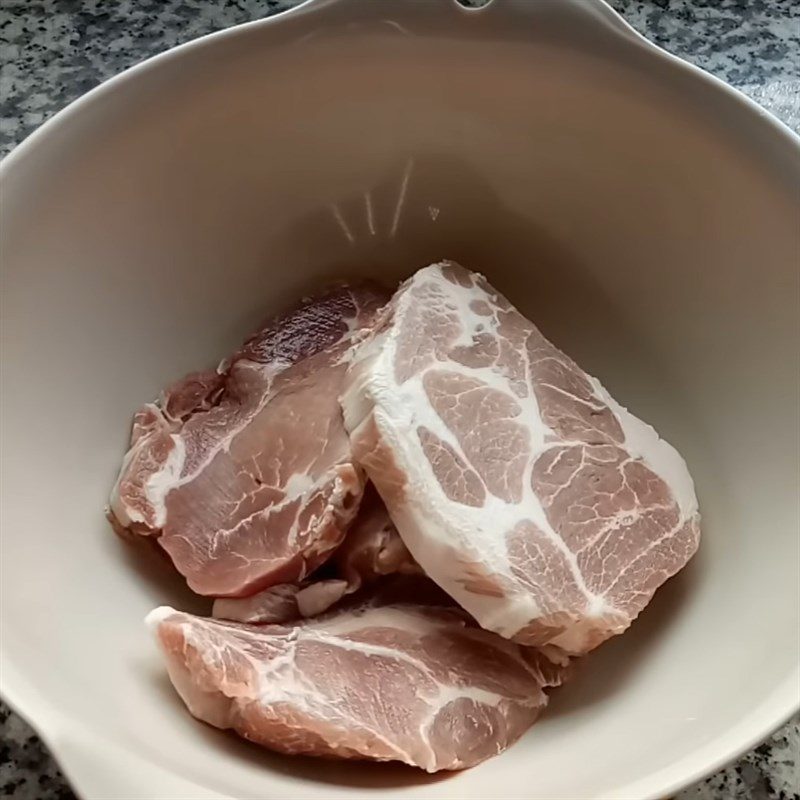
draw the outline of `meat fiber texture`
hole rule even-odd
[[[249,625],[204,618],[166,608],[155,609],[148,618],[165,656],[171,680],[193,716],[221,729],[232,729],[249,740],[279,752],[348,759],[397,760],[432,772],[470,767],[501,752],[516,741],[534,721],[548,700],[544,688],[560,684],[566,668],[556,655],[525,648],[467,623],[459,610],[395,602],[387,604],[366,603],[291,625]]]
[[[572,655],[587,652],[608,638],[625,630],[649,601],[657,588],[686,564],[699,544],[699,515],[693,484],[682,457],[653,430],[615,402],[604,388],[551,343],[481,276],[447,261],[420,270],[400,288],[352,362],[342,403],[355,457],[377,487],[408,549],[425,571],[485,628],[527,645],[553,643]]]
[[[422,570],[411,557],[374,488],[368,484],[356,518],[347,533],[344,541],[321,570],[300,584],[279,584],[245,598],[220,598],[215,601],[212,615],[217,618],[250,623],[283,623],[302,617],[310,617],[324,612],[344,597],[358,591],[363,585],[372,583],[386,575],[420,575]]]
[[[360,502],[364,484],[363,471],[354,463],[338,402],[354,340],[373,322],[377,311],[388,298],[372,285],[338,286],[267,324],[216,370],[192,374],[166,389],[155,403],[146,404],[134,417],[131,444],[110,500],[109,517],[119,533],[155,536],[195,593],[220,597],[249,595],[273,584],[301,581],[339,546]]]
[[[364,498],[357,517],[343,542],[331,559],[337,572],[347,580],[350,591],[356,591],[364,584],[371,583],[383,576],[396,575],[420,575],[422,571],[409,552],[390,517],[386,507],[372,485],[368,483]]]

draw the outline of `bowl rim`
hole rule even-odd
[[[78,796],[96,798],[121,797],[118,790],[122,781],[129,791],[132,785],[140,785],[145,796],[164,800],[230,800],[228,796],[206,788],[137,754],[131,755],[90,728],[78,718],[65,715],[18,671],[5,649],[0,649],[0,694],[10,707],[31,725],[49,749]],[[800,658],[796,670],[735,727],[672,765],[619,788],[613,795],[655,800],[669,796],[715,772],[767,738],[773,732],[800,710]],[[299,4],[266,17],[209,33],[145,59],[107,79],[54,114],[28,136],[0,161],[0,186],[16,166],[35,153],[36,147],[57,131],[58,127],[83,111],[89,105],[109,96],[116,88],[187,54],[258,28],[280,25],[289,17],[296,18],[328,8],[357,14],[363,0],[301,0]],[[741,112],[800,155],[800,135],[745,94],[706,71],[666,51],[638,32],[605,0],[559,0],[562,5],[586,14],[641,50],[650,60],[664,62],[694,78],[697,84],[733,99]],[[536,13],[526,0],[489,0],[483,7],[467,7],[455,0],[436,0],[441,6],[464,16],[502,12],[504,6],[528,13]],[[103,762],[113,765],[100,777],[90,768],[102,752]],[[398,6],[404,0],[381,0],[385,5]],[[597,795],[596,800],[611,799],[611,795]]]
[[[87,92],[76,98],[46,120],[19,143],[0,161],[0,179],[61,124],[78,113],[87,105],[107,95],[116,87],[189,52],[240,35],[245,31],[279,24],[289,17],[294,18],[329,7],[358,9],[357,0],[301,0],[297,5],[263,18],[242,23],[220,30],[208,33],[149,57],[104,80]],[[775,134],[800,152],[800,135],[776,116],[741,91],[703,69],[671,53],[648,39],[635,28],[605,0],[560,0],[564,6],[578,9],[593,16],[639,46],[650,55],[670,64],[736,101],[742,110],[750,111]],[[531,13],[523,0],[488,0],[482,7],[468,7],[456,0],[434,0],[444,7],[449,6],[465,16],[496,12],[506,6],[515,6]],[[383,0],[395,6],[399,0]]]

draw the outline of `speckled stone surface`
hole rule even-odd
[[[53,113],[103,80],[144,58],[211,31],[259,18],[297,4],[295,0],[0,0],[0,154],[5,154]],[[800,132],[800,0],[612,0],[612,4],[640,31],[660,45],[740,88],[795,130]],[[680,794],[680,800],[800,800],[800,718],[795,718],[764,743],[724,770]],[[74,800],[74,796],[35,734],[18,716],[0,704],[0,795],[18,800]]]

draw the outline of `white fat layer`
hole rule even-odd
[[[320,481],[315,481],[309,473],[305,472],[296,472],[291,475],[285,484],[284,491],[287,497],[293,499],[305,494],[317,486]]]
[[[144,487],[144,493],[154,512],[155,527],[162,528],[166,523],[167,512],[166,507],[166,496],[175,486],[179,479],[184,466],[186,455],[186,448],[182,436],[172,433],[171,438],[173,446],[166,459],[158,470],[151,473]]]
[[[182,613],[177,611],[173,608],[168,606],[162,606],[156,608],[147,614],[144,621],[148,628],[156,632],[160,624],[170,617]]]
[[[550,447],[571,444],[554,436],[542,419],[532,390],[522,399],[511,393],[508,380],[494,368],[468,368],[446,361],[440,366],[477,379],[515,399],[521,408],[516,418],[529,432],[530,455],[523,474],[521,502],[511,504],[488,493],[483,505],[477,509],[448,500],[421,446],[416,431],[422,424],[445,442],[469,465],[455,433],[442,421],[429,402],[419,373],[399,386],[394,373],[399,335],[405,315],[417,300],[407,288],[395,297],[394,324],[359,350],[352,374],[354,378],[342,398],[346,426],[351,434],[371,414],[381,437],[407,480],[405,507],[392,509],[394,521],[412,555],[423,565],[427,573],[486,627],[509,638],[542,613],[534,599],[512,574],[506,535],[519,523],[530,519],[564,555],[576,583],[587,598],[587,617],[613,614],[615,610],[604,597],[591,592],[586,585],[575,556],[552,527],[531,484],[532,469],[539,457]],[[618,415],[632,457],[639,457],[671,487],[687,519],[697,508],[692,482],[682,458],[647,425],[619,406],[593,378],[599,396]],[[458,343],[470,344],[478,326],[490,333],[496,333],[496,319],[477,315],[470,307],[471,300],[486,300],[494,307],[493,298],[479,289],[456,286],[443,277],[440,263],[419,271],[410,281],[433,281],[443,288],[448,301],[454,303],[465,329]],[[470,560],[508,581],[504,597],[486,596],[464,588],[461,559]],[[591,631],[575,630],[569,635],[571,648],[579,652],[582,638]]]
[[[296,599],[297,608],[301,616],[310,617],[324,612],[345,595],[349,587],[347,581],[338,579],[328,579],[314,582],[297,592]]]

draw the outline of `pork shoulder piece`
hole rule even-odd
[[[165,390],[157,402],[145,405],[135,416],[130,447],[111,497],[109,517],[118,532],[156,536],[195,592],[214,596],[245,596],[275,583],[300,581],[336,549],[359,504],[364,484],[362,471],[354,463],[337,401],[355,336],[371,323],[386,297],[372,285],[341,286],[310,300],[266,325],[215,371],[192,374]]]
[[[682,457],[651,428],[616,403],[599,383],[554,346],[482,277],[447,261],[421,270],[402,285],[352,362],[342,403],[355,457],[377,487],[407,547],[424,570],[484,627],[525,644],[554,643],[573,655],[582,653],[626,629],[648,602],[657,588],[685,565],[698,547],[699,519],[694,487]]]
[[[157,609],[148,616],[163,651],[172,683],[194,716],[214,726],[234,730],[245,738],[279,752],[348,759],[397,760],[431,772],[467,768],[499,753],[515,742],[535,720],[547,701],[544,688],[560,684],[566,665],[555,656],[518,645],[466,623],[460,610],[396,603],[348,608],[289,626],[247,625],[198,617],[168,608]]]
[[[279,584],[245,598],[221,598],[215,601],[212,614],[216,618],[251,623],[274,624],[317,615],[331,607],[341,599],[383,576],[394,575],[420,575],[421,570],[409,553],[374,488],[368,483],[359,511],[343,542],[323,568],[324,577],[313,576],[300,584]]]

